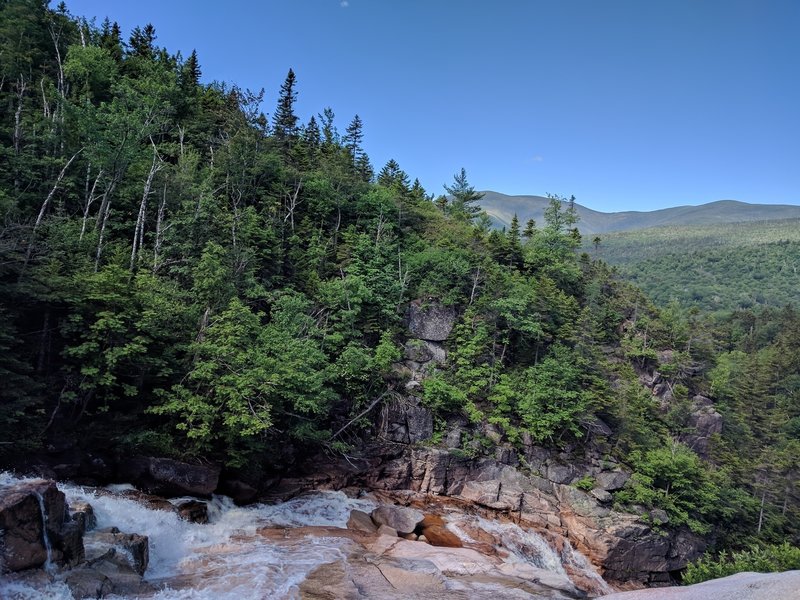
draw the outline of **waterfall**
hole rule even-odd
[[[46,551],[46,560],[44,566],[45,571],[50,574],[54,574],[57,569],[52,559],[52,547],[47,530],[48,518],[43,497],[39,492],[35,492],[39,504],[42,521],[42,529],[43,541]]]

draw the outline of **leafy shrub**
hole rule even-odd
[[[715,557],[707,555],[688,565],[683,576],[683,583],[689,585],[748,571],[759,572],[777,572],[800,569],[800,549],[785,542],[781,544],[756,547],[729,555],[724,551]]]

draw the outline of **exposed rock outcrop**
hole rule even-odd
[[[702,457],[707,459],[710,446],[710,442],[713,435],[722,433],[723,417],[715,408],[711,399],[701,395],[695,395],[692,400],[691,410],[687,425],[687,432],[682,435],[680,440]]]
[[[16,571],[44,565],[48,558],[48,544],[50,560],[54,563],[74,564],[82,560],[84,555],[80,525],[68,519],[64,494],[58,490],[54,482],[45,480],[31,480],[0,488],[0,564],[4,570]]]
[[[456,312],[453,307],[445,306],[434,300],[424,300],[420,299],[410,302],[407,316],[409,329],[412,335],[421,340],[440,342],[446,340],[455,324]]]
[[[800,595],[800,571],[789,571],[781,573],[740,573],[727,577],[684,587],[673,587],[617,593],[601,597],[605,600],[764,600],[796,600]]]
[[[609,496],[598,497],[563,482],[580,479],[578,467],[564,470],[556,467],[563,459],[546,452],[531,457],[539,462],[544,476],[523,473],[513,467],[488,458],[471,459],[460,454],[436,448],[412,448],[409,452],[387,462],[367,475],[367,486],[380,489],[410,490],[419,494],[449,496],[510,516],[533,527],[567,539],[601,568],[606,578],[613,581],[633,581],[645,584],[665,584],[670,582],[672,574],[699,556],[705,548],[704,540],[683,529],[667,534],[654,531],[649,524],[636,515],[615,511],[607,507]],[[622,488],[629,477],[617,464],[600,462],[595,468],[596,489],[603,492]],[[614,470],[601,471],[602,467]]]
[[[133,533],[124,533],[115,528],[104,530],[92,531],[85,536],[86,555],[87,561],[91,564],[100,560],[109,560],[119,554],[121,558],[111,561],[116,564],[125,561],[130,568],[142,577],[149,563],[149,542],[147,537]]]
[[[208,523],[208,506],[205,502],[194,500],[187,500],[177,504],[176,507],[179,515],[184,519],[191,522],[203,524]]]
[[[404,444],[412,444],[429,439],[433,433],[433,416],[430,410],[420,405],[418,399],[410,398],[399,400],[395,399],[384,405],[380,413],[379,436],[388,441]]]
[[[168,497],[186,495],[191,495],[207,497],[216,489],[219,481],[220,468],[216,466],[190,464],[166,458],[140,457],[135,457],[119,465],[119,476],[126,481],[150,493]]]

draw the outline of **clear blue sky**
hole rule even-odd
[[[297,111],[303,120],[330,105],[342,131],[357,112],[365,122],[365,147],[377,170],[391,157],[436,195],[463,165],[473,186],[513,194],[574,194],[580,203],[598,210],[650,209],[730,198],[749,202],[800,204],[800,0],[347,0],[230,0],[213,2],[201,0],[67,0],[72,14],[117,20],[127,36],[134,25],[155,24],[159,45],[186,55],[197,49],[205,81],[223,80],[254,89],[266,88],[265,112],[272,113],[280,86],[290,66],[297,73],[299,94]]]

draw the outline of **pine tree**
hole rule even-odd
[[[533,219],[529,219],[526,224],[525,230],[523,232],[524,237],[529,240],[535,236],[536,232],[536,221]]]
[[[154,58],[154,48],[153,44],[156,38],[155,28],[152,24],[148,24],[143,28],[135,27],[132,32],[129,41],[132,56],[148,59]]]
[[[461,168],[460,172],[454,175],[454,183],[450,186],[444,185],[445,191],[452,197],[449,205],[450,213],[457,218],[464,218],[471,220],[478,216],[482,210],[476,203],[485,195],[475,191],[474,187],[468,184],[465,168]]]
[[[509,258],[509,263],[511,266],[518,267],[522,265],[522,250],[519,221],[516,212],[512,219],[509,230],[507,234]]]
[[[321,141],[321,134],[320,129],[314,116],[312,115],[308,123],[303,131],[303,139],[309,148],[319,148]]]
[[[344,146],[350,151],[354,164],[363,151],[361,145],[363,138],[363,124],[359,116],[356,114],[351,122],[348,126],[343,140]]]
[[[295,85],[296,79],[293,71],[290,67],[286,78],[281,87],[278,103],[273,122],[273,132],[276,138],[284,144],[288,144],[292,138],[297,135],[297,126],[298,118],[294,112],[294,106],[297,96],[295,89]]]
[[[112,58],[118,63],[122,61],[123,56],[123,52],[120,27],[115,21],[113,25],[107,17],[102,24],[99,42],[100,47],[108,51]]]
[[[318,115],[320,120],[323,145],[326,149],[339,144],[339,135],[334,123],[335,115],[333,111],[330,107],[326,107],[321,114]]]
[[[417,177],[415,179],[411,187],[409,196],[411,200],[419,204],[420,204],[429,199],[424,188]]]
[[[188,89],[198,85],[202,74],[197,55],[196,50],[193,50],[190,56],[187,60],[182,69],[182,82],[184,87]]]
[[[400,193],[407,194],[410,190],[410,184],[408,175],[401,169],[398,163],[394,159],[390,159],[382,169],[377,178],[377,183],[385,187],[399,191]]]

